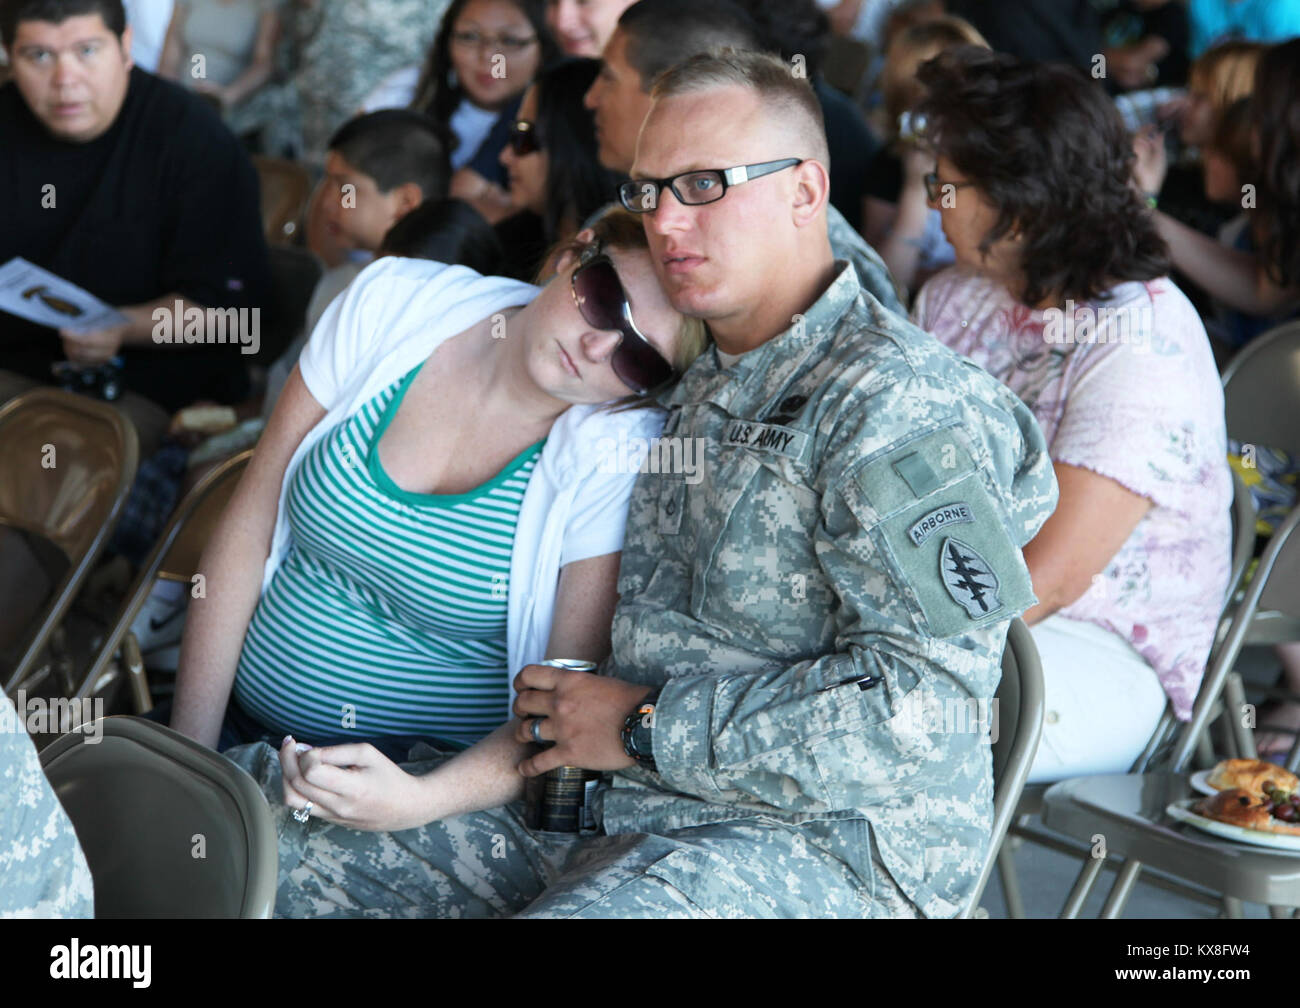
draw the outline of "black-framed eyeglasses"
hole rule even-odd
[[[542,150],[542,144],[538,136],[535,123],[525,120],[516,120],[507,139],[507,143],[515,155],[522,157]]]
[[[634,179],[619,185],[619,199],[625,208],[634,213],[648,213],[657,209],[661,192],[666,187],[670,189],[679,202],[685,205],[703,205],[721,200],[727,189],[802,163],[804,159],[787,158],[778,160],[715,170],[702,170],[687,172],[665,179]]]
[[[932,171],[922,176],[927,196],[930,202],[938,203],[945,187],[950,187],[954,190],[975,185],[971,182],[944,182],[939,179],[937,172]]]
[[[610,357],[611,367],[617,377],[635,393],[644,395],[676,377],[676,370],[639,330],[633,320],[625,290],[610,257],[600,251],[597,245],[583,251],[579,266],[571,276],[571,289],[575,303],[586,323],[602,331],[618,331],[622,338]]]

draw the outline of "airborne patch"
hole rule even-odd
[[[974,521],[970,505],[964,502],[954,502],[932,510],[910,526],[907,533],[914,545],[921,546],[939,529],[958,523],[970,523]]]
[[[954,601],[961,605],[972,619],[979,619],[1002,608],[1002,603],[998,597],[999,580],[989,565],[980,554],[967,544],[953,537],[948,537],[942,542],[940,550],[940,571],[945,588]]]

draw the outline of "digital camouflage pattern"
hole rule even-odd
[[[829,239],[834,257],[847,260],[854,268],[861,286],[886,308],[905,317],[908,313],[902,304],[896,287],[887,266],[877,252],[832,204],[826,206]]]
[[[42,770],[34,743],[26,732],[11,699],[0,696],[0,918],[88,918],[94,916],[92,877],[70,820],[59,803]]]
[[[237,134],[262,128],[265,151],[275,156],[297,155],[318,171],[323,164],[328,140],[342,124],[359,112],[366,97],[388,76],[408,66],[422,66],[449,0],[315,0],[311,5],[289,4],[281,12],[286,21],[281,60],[292,66],[285,79],[268,84],[231,112],[229,122]]]
[[[597,794],[604,837],[578,839],[529,832],[518,804],[393,834],[362,833],[314,820],[297,825],[281,803],[277,754],[263,745],[227,753],[256,775],[280,815],[282,852],[278,913],[443,916],[951,916],[963,909],[986,854],[991,826],[990,722],[963,717],[994,696],[1008,622],[1034,601],[1020,551],[1055,507],[1056,483],[1041,433],[1027,409],[1007,389],[862,291],[853,268],[842,262],[830,289],[788,330],[723,370],[711,351],[697,361],[670,395],[666,438],[695,438],[704,453],[703,480],[690,482],[680,473],[641,473],[631,503],[607,675],[662,688],[652,730],[658,773],[637,767],[610,775]]]
[[[860,893],[887,893],[924,916],[953,915],[963,908],[985,856],[991,824],[990,723],[970,724],[970,709],[991,710],[1008,622],[1034,602],[1020,550],[1056,506],[1056,483],[1044,440],[1030,412],[1002,385],[860,291],[853,270],[845,264],[828,290],[791,328],[723,369],[712,352],[700,358],[670,395],[665,437],[695,438],[704,452],[703,480],[693,485],[671,475],[642,474],[632,495],[613,631],[613,656],[601,671],[619,679],[663,686],[654,718],[653,744],[658,774],[636,768],[616,775],[602,805],[605,830],[658,832],[739,819],[792,829],[851,868]]]

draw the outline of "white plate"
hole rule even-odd
[[[1300,853],[1300,835],[1273,833],[1254,830],[1210,819],[1192,812],[1190,806],[1200,799],[1185,799],[1167,805],[1166,813],[1203,831],[1222,838],[1256,846],[1268,847],[1289,852]]]
[[[1218,793],[1219,789],[1209,784],[1208,779],[1214,770],[1203,770],[1192,774],[1189,780],[1190,786],[1201,793],[1208,796],[1212,796]]]

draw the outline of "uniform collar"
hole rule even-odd
[[[815,303],[798,317],[790,327],[744,355],[730,367],[722,368],[712,346],[693,363],[666,401],[668,407],[708,401],[724,408],[744,408],[765,400],[784,387],[792,376],[800,371],[808,358],[818,354],[825,341],[829,339],[860,294],[859,280],[852,264],[844,260],[835,260],[838,271],[834,279]]]

